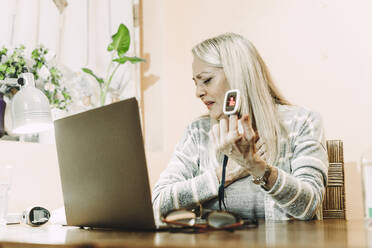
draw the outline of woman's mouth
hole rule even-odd
[[[214,103],[215,102],[209,101],[205,102],[204,102],[208,109],[210,109]]]

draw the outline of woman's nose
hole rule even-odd
[[[196,87],[196,97],[200,98],[206,94],[206,91],[204,87],[199,84],[197,84]]]

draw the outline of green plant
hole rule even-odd
[[[84,72],[94,77],[98,83],[100,87],[100,105],[103,106],[105,102],[106,96],[111,82],[115,74],[119,67],[129,61],[132,64],[140,62],[145,61],[144,59],[137,57],[130,57],[125,55],[129,49],[130,45],[130,34],[128,28],[124,24],[120,24],[118,30],[112,37],[112,42],[107,46],[107,51],[111,52],[112,58],[107,70],[107,74],[104,79],[100,77],[95,74],[88,68],[81,68]]]
[[[9,48],[3,47],[0,51],[0,80],[4,80],[6,78],[17,78],[19,74],[24,73],[22,72],[27,72],[26,62],[24,58],[24,53],[25,47],[21,45],[20,47],[14,49],[12,53],[8,55]]]
[[[45,57],[49,51],[45,47],[41,46],[32,51],[31,57],[34,61],[31,71],[34,75],[36,81],[41,83],[40,86],[41,89],[48,98],[51,105],[52,106],[63,110],[67,109],[68,105],[71,104],[71,96],[66,87],[61,86],[62,74],[57,67],[48,65],[47,61]]]
[[[71,97],[67,89],[61,85],[62,75],[56,66],[49,65],[45,57],[48,53],[48,49],[41,45],[33,50],[30,57],[26,59],[25,52],[25,48],[22,44],[20,47],[17,47],[12,51],[4,46],[0,51],[0,80],[4,80],[0,82],[0,92],[6,95],[10,100],[16,92],[21,88],[17,83],[12,83],[6,82],[7,79],[18,78],[21,73],[28,72],[33,73],[37,87],[47,96],[51,106],[60,109],[65,110],[71,102]]]

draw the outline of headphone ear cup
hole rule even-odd
[[[28,208],[25,210],[24,211],[21,218],[21,222],[27,224],[31,226],[39,226],[44,224],[48,222],[50,218],[50,213],[47,209],[42,207],[36,206],[37,207],[32,207]]]

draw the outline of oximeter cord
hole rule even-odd
[[[222,171],[222,175],[220,184],[218,192],[219,203],[219,207],[222,212],[222,203],[224,207],[226,209],[227,209],[224,201],[224,196],[225,180],[226,168],[228,160],[228,157],[225,155],[224,155]]]
[[[223,113],[227,116],[229,116],[237,114],[238,119],[239,117],[241,103],[240,92],[238,89],[233,89],[227,91],[224,98]],[[224,156],[223,163],[221,180],[218,191],[219,205],[220,210],[222,211],[222,203],[226,210],[227,209],[224,200],[224,193],[225,183],[226,169],[228,158],[225,154]]]

